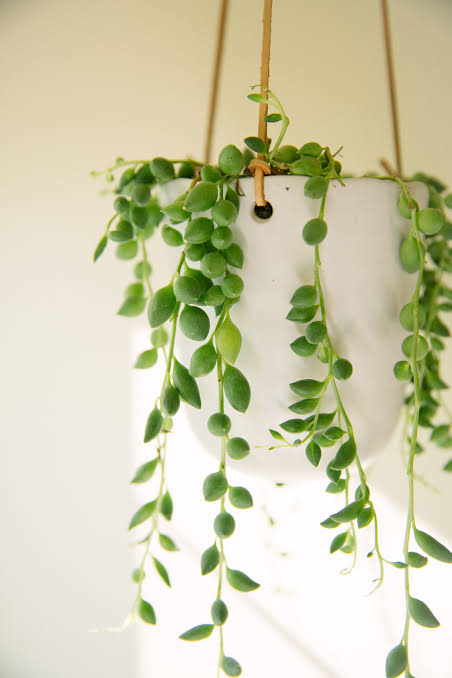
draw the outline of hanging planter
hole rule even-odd
[[[414,510],[414,458],[423,451],[427,432],[431,443],[445,449],[452,446],[449,419],[442,407],[441,357],[449,330],[441,315],[452,310],[452,291],[444,281],[444,272],[452,272],[452,225],[446,217],[452,198],[440,181],[420,173],[407,181],[400,170],[384,177],[344,178],[338,152],[312,141],[298,146],[283,145],[289,121],[279,100],[268,88],[271,1],[265,0],[261,90],[248,96],[259,105],[259,137],[246,137],[244,153],[232,143],[223,148],[216,164],[191,160],[119,161],[105,172],[110,181],[121,171],[115,189],[114,212],[93,256],[97,261],[110,241],[116,242],[118,258],[134,260],[135,281],[128,285],[118,314],[129,317],[145,315],[151,329],[150,344],[137,358],[135,368],[146,369],[163,360],[165,374],[145,424],[144,441],[153,452],[137,470],[133,484],[150,483],[149,500],[134,513],[128,529],[143,529],[141,560],[133,575],[138,591],[127,624],[138,618],[155,625],[157,613],[142,591],[149,561],[166,584],[170,581],[161,553],[179,550],[164,524],[172,518],[173,502],[164,468],[174,419],[185,406],[192,428],[205,447],[218,455],[218,470],[205,476],[202,488],[205,500],[219,506],[201,563],[201,573],[218,577],[217,596],[198,624],[180,635],[185,642],[207,639],[217,628],[219,638],[218,675],[240,676],[241,664],[226,653],[223,626],[227,620],[226,585],[248,594],[260,585],[229,561],[226,548],[241,510],[253,507],[251,490],[230,485],[228,468],[235,463],[250,471],[293,475],[294,470],[327,474],[326,492],[337,496],[337,510],[322,522],[322,527],[332,532],[331,553],[342,551],[356,559],[358,531],[368,527],[374,534],[373,556],[379,570],[376,589],[382,582],[385,565],[404,570],[406,621],[403,633],[386,658],[386,678],[411,677],[409,653],[410,622],[431,628],[440,625],[432,610],[410,592],[412,570],[426,565],[429,557],[452,564],[452,551],[416,526]],[[400,416],[404,418],[403,450],[406,455],[409,499],[402,560],[385,558],[379,543],[378,517],[364,463],[379,453],[390,437]],[[148,243],[158,239],[174,254],[149,259]],[[267,122],[280,128],[273,145],[267,138]],[[153,289],[153,267],[158,268],[161,283]]]
[[[399,359],[404,333],[399,320],[400,309],[413,290],[413,278],[400,267],[399,249],[401,241],[407,232],[407,223],[396,208],[399,190],[394,183],[373,178],[346,179],[346,184],[334,183],[329,192],[325,215],[328,226],[328,235],[322,248],[322,266],[326,306],[330,309],[331,339],[342,355],[353,356],[354,377],[344,385],[344,399],[351,414],[362,459],[366,460],[381,452],[391,436],[399,419],[404,397],[404,387],[394,377],[392,366]],[[240,272],[246,293],[240,303],[231,307],[230,318],[240,329],[244,344],[236,364],[246,375],[253,387],[253,396],[245,417],[232,413],[233,430],[240,430],[243,437],[267,448],[276,444],[266,430],[270,421],[276,424],[287,419],[289,406],[294,399],[288,384],[297,377],[323,378],[324,366],[318,360],[304,361],[289,347],[299,336],[300,324],[287,321],[292,291],[312,279],[312,250],[300,236],[300,225],[315,217],[319,202],[304,196],[305,176],[273,176],[266,179],[265,192],[273,213],[269,219],[258,218],[255,211],[254,181],[251,177],[239,179],[240,207],[234,227],[234,239],[244,252],[243,267]],[[281,447],[274,453],[251,455],[240,463],[241,470],[264,471],[282,476],[297,469],[304,476],[314,467],[306,465],[303,448],[296,455],[291,448]],[[191,408],[187,412],[193,430],[207,450],[212,450],[212,442],[202,414]],[[161,188],[162,203],[166,205],[189,188],[190,180],[177,179]],[[199,385],[202,403],[215,403],[217,387],[213,380],[201,379]],[[183,363],[188,365],[196,343],[180,336],[175,345]],[[410,184],[410,191],[422,207],[428,203],[428,192],[425,184]],[[211,323],[215,315],[210,311]]]

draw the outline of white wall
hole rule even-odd
[[[88,635],[89,627],[121,622],[133,594],[128,579],[131,562],[125,527],[134,501],[127,484],[131,467],[130,374],[131,323],[115,317],[128,265],[107,258],[94,267],[90,256],[111,208],[98,195],[99,186],[88,176],[89,169],[105,167],[116,155],[147,157],[202,152],[217,3],[209,1],[83,0],[6,0],[0,3],[0,59],[2,75],[0,142],[2,316],[1,384],[1,539],[5,555],[0,560],[0,675],[14,678],[132,677],[135,664],[134,631],[121,635]],[[271,84],[283,100],[294,127],[289,140],[318,139],[333,146],[344,144],[345,167],[359,172],[375,166],[379,156],[391,157],[391,141],[377,2],[351,0],[302,3],[292,0],[275,1]],[[401,100],[402,135],[407,171],[420,168],[437,173],[452,184],[450,123],[452,107],[450,90],[452,7],[446,0],[399,0],[391,4],[393,24],[397,33],[396,58]],[[232,2],[215,147],[255,133],[256,109],[245,97],[258,75],[261,2]],[[443,490],[439,498],[421,487],[418,493],[420,511],[450,538],[450,479],[439,476],[437,456],[419,463]],[[403,474],[382,478],[377,468],[376,479],[394,497],[404,496]]]

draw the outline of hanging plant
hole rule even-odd
[[[182,402],[205,413],[205,425],[219,446],[219,469],[205,477],[203,488],[204,499],[219,504],[210,544],[201,557],[201,574],[218,573],[217,597],[212,603],[211,618],[182,633],[181,638],[188,641],[207,639],[217,626],[220,639],[219,665],[227,676],[241,675],[238,661],[224,653],[223,626],[229,613],[224,597],[224,581],[239,591],[251,592],[260,585],[226,559],[225,544],[236,528],[232,509],[248,509],[254,504],[249,489],[229,485],[226,459],[242,460],[259,441],[247,441],[231,428],[231,419],[225,411],[225,403],[246,416],[253,388],[236,365],[242,343],[240,329],[231,318],[231,309],[246,293],[240,272],[246,255],[235,240],[234,227],[240,208],[240,181],[255,165],[253,150],[262,154],[272,173],[302,176],[304,195],[318,204],[318,215],[304,224],[299,235],[313,252],[312,281],[293,290],[287,320],[304,331],[288,348],[304,361],[316,359],[325,365],[325,377],[296,379],[289,385],[297,401],[287,403],[289,418],[269,431],[276,440],[270,451],[286,446],[304,448],[308,462],[318,467],[323,453],[328,455],[326,492],[345,495],[336,512],[324,520],[322,527],[340,532],[332,539],[330,551],[350,553],[356,560],[358,531],[371,525],[375,535],[374,553],[380,566],[378,585],[382,583],[385,563],[404,570],[407,605],[406,627],[400,643],[388,654],[386,676],[394,678],[408,669],[408,632],[410,621],[432,628],[440,624],[425,603],[410,595],[410,569],[426,566],[428,557],[452,563],[452,552],[416,526],[414,512],[414,461],[425,447],[418,428],[431,429],[431,441],[441,448],[451,447],[450,418],[437,420],[442,411],[442,391],[447,387],[441,376],[441,356],[449,329],[440,316],[452,310],[452,293],[443,280],[443,273],[452,271],[452,226],[445,218],[445,206],[452,204],[452,194],[443,199],[445,187],[436,180],[417,173],[411,180],[424,182],[429,191],[429,205],[421,210],[410,192],[409,183],[393,177],[380,179],[399,185],[398,210],[407,223],[407,233],[400,245],[400,266],[416,279],[414,294],[400,310],[400,322],[407,335],[400,348],[403,358],[394,365],[394,378],[406,383],[404,441],[410,492],[402,561],[385,560],[379,545],[377,515],[355,437],[351,413],[345,409],[340,385],[353,377],[353,357],[339,354],[332,342],[321,272],[322,242],[329,236],[325,213],[329,187],[334,181],[346,187],[336,153],[313,141],[297,147],[281,144],[289,121],[277,97],[268,89],[265,95],[249,94],[252,101],[272,105],[277,111],[267,116],[267,122],[281,123],[281,132],[274,146],[264,145],[258,137],[246,137],[244,154],[233,144],[222,149],[216,166],[191,160],[173,161],[162,158],[132,163],[121,159],[104,173],[109,178],[122,171],[115,189],[114,213],[93,255],[96,261],[111,241],[117,243],[116,255],[121,259],[138,259],[134,269],[136,281],[128,285],[118,315],[132,317],[146,313],[151,330],[151,346],[138,356],[134,367],[144,369],[155,366],[159,357],[166,364],[161,388],[145,424],[144,443],[155,443],[155,456],[138,468],[132,483],[146,483],[159,473],[158,489],[130,520],[129,530],[146,523],[149,531],[141,542],[143,556],[133,575],[138,589],[130,620],[138,616],[149,624],[157,623],[153,605],[142,598],[142,585],[149,561],[166,584],[170,584],[166,566],[155,556],[157,545],[166,552],[179,550],[162,522],[171,520],[173,504],[165,476],[168,434]],[[152,268],[147,249],[149,240],[159,234],[168,247],[181,250],[174,274],[165,286],[153,292],[151,281]],[[164,208],[158,203],[158,189],[177,177],[190,179],[190,187]],[[209,375],[218,385],[218,403],[202,403],[197,380]],[[185,366],[175,355],[176,336],[200,343]],[[334,410],[322,410],[329,391],[333,394]],[[350,470],[355,465],[360,483],[353,489]],[[421,551],[411,551],[412,537]]]
[[[96,262],[110,243],[116,243],[116,257],[134,261],[134,281],[127,286],[118,314],[127,317],[146,316],[151,330],[149,346],[136,358],[135,369],[150,369],[160,361],[165,364],[162,382],[144,427],[144,441],[153,451],[131,480],[135,484],[150,484],[149,500],[130,519],[129,530],[142,526],[146,531],[139,543],[143,554],[132,576],[138,590],[127,624],[139,618],[152,626],[158,619],[152,603],[143,597],[143,582],[151,565],[167,586],[171,582],[161,553],[179,551],[166,525],[172,520],[173,502],[165,471],[169,434],[182,404],[202,412],[205,427],[218,449],[218,469],[206,475],[203,484],[204,500],[219,507],[201,559],[201,575],[217,576],[217,594],[208,614],[179,636],[186,641],[202,641],[216,631],[220,640],[217,675],[240,676],[241,663],[226,652],[223,629],[228,617],[226,585],[248,594],[260,585],[227,556],[227,540],[232,537],[240,511],[254,506],[250,489],[231,485],[227,461],[245,459],[255,447],[253,454],[276,454],[283,448],[293,448],[293,455],[304,451],[308,463],[317,468],[326,456],[327,493],[339,495],[337,510],[320,524],[334,533],[329,551],[349,554],[356,565],[358,533],[367,527],[373,531],[374,545],[368,556],[376,556],[379,572],[375,588],[382,584],[386,564],[403,571],[406,602],[405,627],[386,659],[386,678],[410,677],[409,632],[411,621],[432,629],[440,624],[426,603],[411,595],[411,571],[426,566],[429,557],[452,564],[452,551],[416,525],[414,505],[415,460],[424,450],[428,432],[431,443],[442,449],[452,448],[451,422],[441,394],[448,388],[442,377],[441,360],[445,339],[450,333],[443,315],[452,311],[452,291],[444,280],[444,273],[452,272],[452,224],[447,221],[446,210],[452,207],[452,197],[440,181],[421,173],[402,180],[400,172],[367,180],[397,186],[397,210],[406,227],[400,240],[399,265],[414,283],[399,312],[400,325],[406,333],[400,348],[400,358],[393,366],[394,379],[405,384],[403,443],[409,489],[407,518],[402,560],[385,558],[379,540],[378,517],[354,425],[354,413],[343,388],[354,380],[354,356],[338,348],[338,330],[333,330],[321,254],[330,234],[326,212],[332,187],[346,191],[352,180],[343,176],[338,152],[314,141],[298,145],[282,145],[290,122],[277,96],[264,84],[259,92],[247,97],[260,105],[261,135],[244,138],[245,152],[230,144],[221,149],[216,165],[191,159],[118,160],[104,172],[94,172],[115,183],[114,212],[93,254]],[[232,409],[245,419],[253,394],[253,382],[241,369],[242,334],[234,314],[248,293],[240,269],[246,270],[248,251],[242,248],[239,235],[244,180],[256,182],[256,219],[267,220],[278,207],[265,200],[263,175],[271,183],[272,175],[300,177],[298,187],[316,213],[300,227],[299,242],[311,256],[311,273],[294,288],[280,312],[290,329],[296,327],[299,334],[289,345],[274,346],[275,351],[296,354],[300,370],[287,387],[287,419],[261,423],[260,440],[245,439]],[[147,249],[152,238],[161,238],[167,247],[180,252],[174,271],[163,287],[153,290],[152,271],[160,262],[151,260]],[[202,400],[198,379],[215,383],[216,399]],[[422,208],[413,194],[414,181],[426,186],[429,198]],[[266,136],[266,123],[280,126],[274,144]],[[259,450],[269,425],[273,442]],[[443,469],[452,471],[452,458]]]

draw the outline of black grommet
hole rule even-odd
[[[255,205],[254,210],[255,213],[257,217],[264,220],[268,219],[272,216],[273,212],[273,207],[268,201],[265,205],[261,206]]]

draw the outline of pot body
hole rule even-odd
[[[352,362],[354,371],[350,381],[338,382],[345,408],[352,422],[361,459],[365,461],[377,455],[387,443],[397,424],[403,399],[403,386],[393,377],[393,364],[402,358],[400,346],[405,334],[398,321],[399,310],[409,300],[417,276],[404,273],[399,262],[399,244],[410,224],[397,213],[398,188],[394,182],[370,178],[346,179],[346,186],[331,182],[326,201],[325,219],[328,225],[328,236],[320,246],[321,270],[329,332],[336,353]],[[294,416],[287,407],[298,399],[290,390],[289,383],[305,378],[324,379],[328,368],[316,358],[299,358],[288,345],[304,332],[304,326],[286,320],[292,294],[302,284],[313,284],[314,248],[304,244],[301,234],[304,223],[318,214],[319,201],[306,198],[303,190],[306,177],[272,176],[264,178],[266,198],[273,206],[273,217],[264,221],[254,214],[254,179],[239,179],[241,193],[239,217],[233,227],[236,242],[242,247],[245,257],[242,274],[245,290],[239,302],[231,307],[230,316],[242,333],[243,343],[236,365],[248,378],[252,393],[251,403],[245,416],[225,406],[232,420],[232,435],[245,437],[252,446],[265,446],[238,463],[241,470],[271,472],[276,479],[295,473],[309,474],[314,469],[306,460],[302,447],[267,451],[275,443],[267,430]],[[218,444],[205,428],[208,416],[219,409],[216,377],[213,373],[198,380],[203,404],[203,413],[186,407],[191,428],[202,445],[218,454]],[[179,334],[175,349],[178,359],[188,366],[192,352],[200,345]],[[185,180],[178,180],[165,186],[162,195],[163,202],[170,202],[190,184]],[[412,184],[411,191],[421,206],[427,203],[427,190],[423,184]],[[335,409],[333,400],[325,398],[323,412]],[[331,455],[324,452],[325,464]]]

